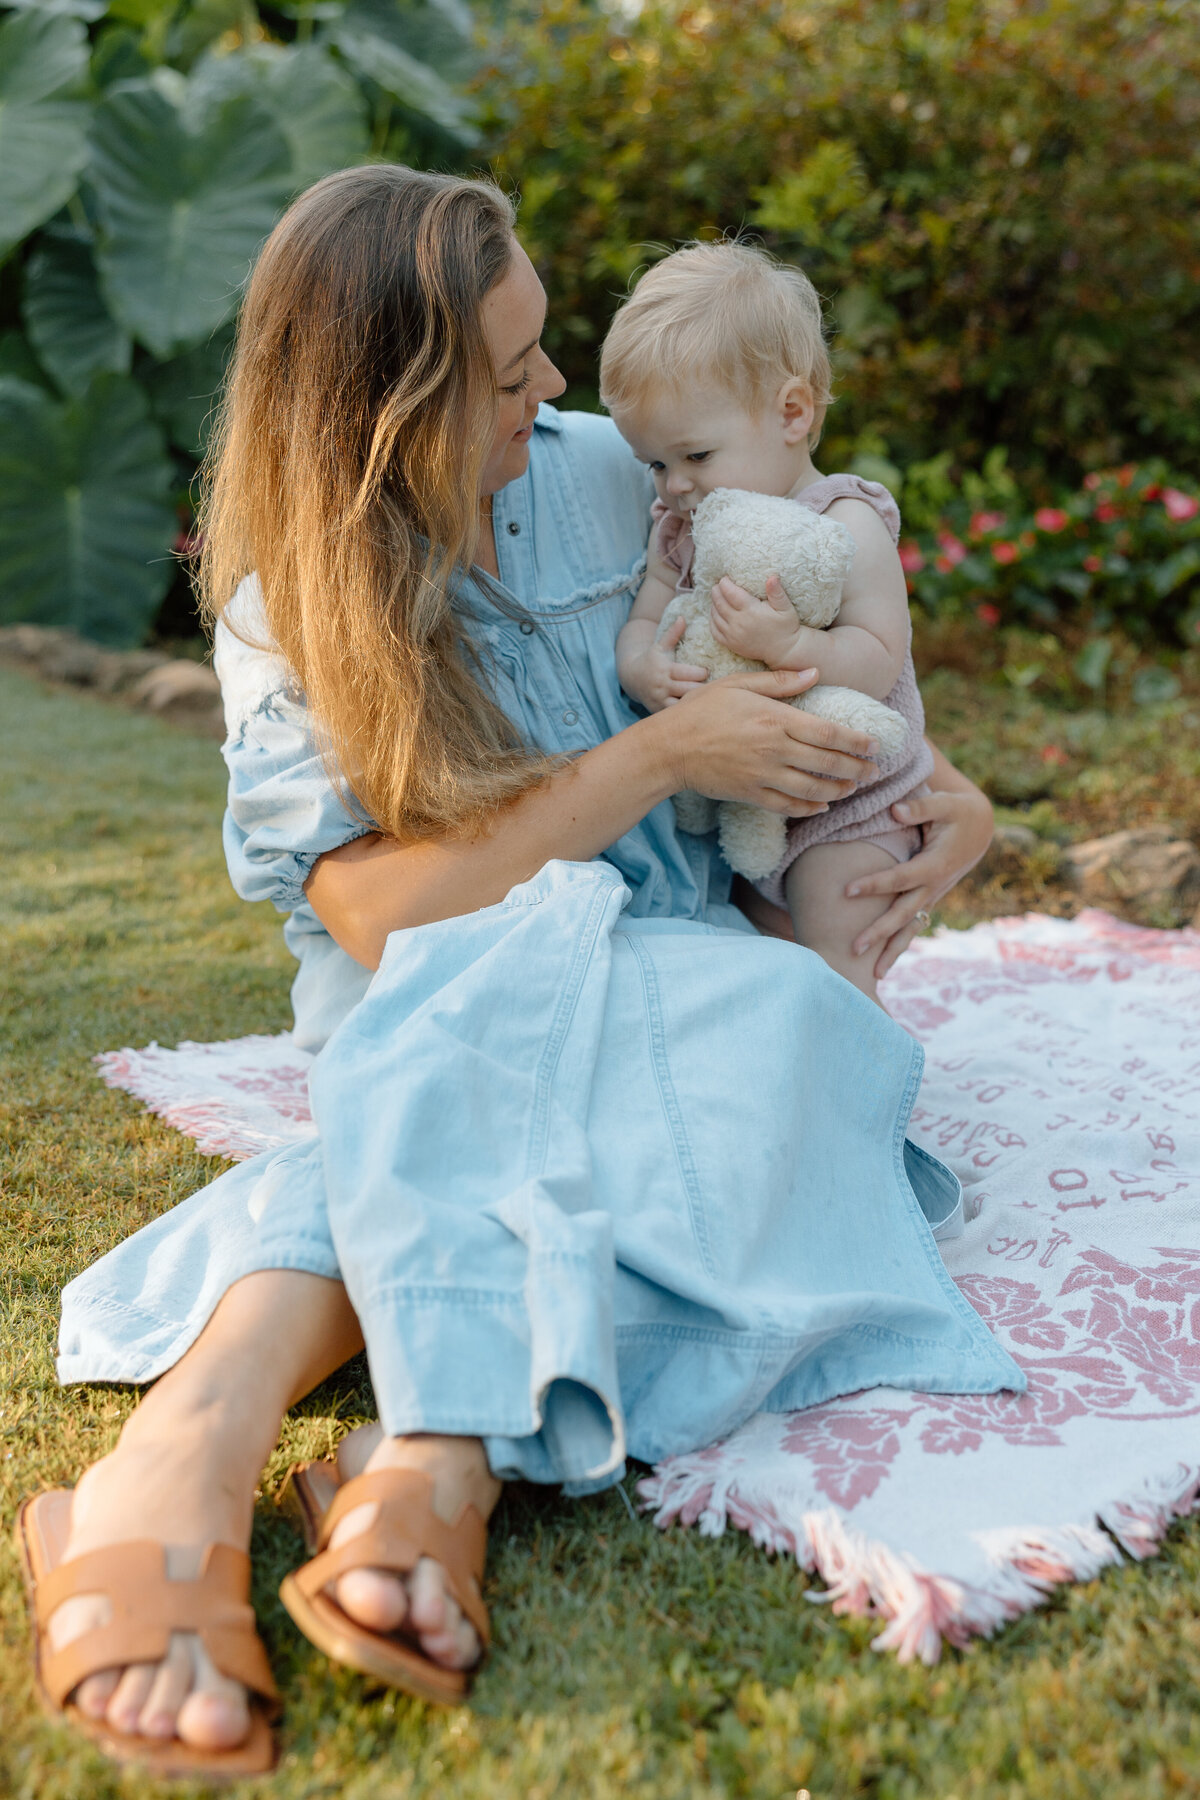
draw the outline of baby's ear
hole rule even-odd
[[[787,443],[807,442],[813,427],[815,416],[815,407],[811,387],[803,377],[789,376],[777,391],[776,406]]]

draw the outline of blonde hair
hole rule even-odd
[[[448,584],[474,560],[480,524],[480,480],[498,417],[497,381],[481,322],[481,302],[511,266],[514,216],[509,200],[490,183],[377,164],[332,174],[298,197],[267,240],[250,283],[204,477],[199,590],[209,619],[222,615],[242,578],[255,572],[261,585],[267,630],[304,691],[326,762],[383,832],[405,841],[482,827],[497,808],[541,778],[549,764],[523,747],[512,724],[481,684],[482,669],[452,607]]]
[[[692,243],[662,259],[641,278],[614,318],[601,352],[600,397],[609,410],[632,409],[658,394],[683,392],[698,382],[718,384],[752,407],[765,403],[790,376],[806,383],[816,412],[809,443],[815,447],[831,396],[831,368],[824,337],[819,296],[806,274],[750,244],[728,242]]]

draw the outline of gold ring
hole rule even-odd
[[[930,913],[924,909],[919,909],[914,916],[915,921],[919,923],[923,926],[927,926],[930,922]]]

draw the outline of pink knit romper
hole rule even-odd
[[[818,844],[865,840],[878,846],[899,861],[908,861],[922,845],[920,828],[901,826],[889,811],[891,805],[920,791],[934,767],[932,754],[924,738],[924,714],[911,657],[911,625],[904,666],[885,703],[904,717],[910,729],[904,746],[890,758],[879,758],[877,778],[846,797],[832,802],[827,812],[789,822],[786,854],[772,874],[754,884],[764,897],[781,907],[786,905],[783,876],[802,851]],[[881,485],[844,472],[820,478],[794,498],[800,504],[822,515],[836,499],[857,498],[874,507],[895,542],[899,539],[900,513],[894,497]],[[677,590],[691,589],[694,546],[688,522],[657,500],[651,512],[657,524],[656,551],[677,574]]]

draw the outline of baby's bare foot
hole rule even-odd
[[[346,1572],[330,1588],[339,1606],[362,1627],[384,1635],[403,1630],[417,1638],[425,1654],[442,1668],[468,1670],[480,1659],[482,1647],[477,1633],[450,1592],[444,1569],[430,1558],[422,1558],[408,1577],[371,1567]],[[367,1426],[351,1434],[342,1444],[337,1461],[343,1479],[385,1468],[419,1469],[434,1478],[433,1508],[448,1524],[454,1521],[464,1503],[473,1503],[484,1519],[491,1515],[501,1488],[489,1471],[479,1440],[432,1437],[384,1438],[380,1426]],[[369,1528],[377,1515],[379,1502],[368,1500],[342,1517],[331,1536],[330,1548],[337,1548]]]

